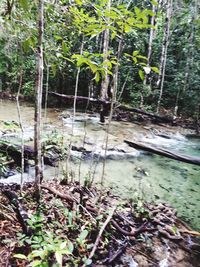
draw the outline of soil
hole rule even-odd
[[[45,237],[48,237],[48,243],[54,242],[67,241],[64,245],[71,244],[71,254],[64,253],[62,259],[62,263],[55,265],[57,259],[55,251],[57,249],[52,249],[40,265],[34,265],[36,266],[117,266],[146,267],[150,266],[167,267],[196,267],[200,266],[199,260],[200,256],[200,246],[197,238],[200,233],[193,231],[183,222],[176,215],[176,211],[168,205],[164,203],[157,204],[149,203],[145,203],[140,199],[125,200],[112,194],[109,190],[105,191],[101,191],[93,186],[82,186],[78,183],[72,183],[62,184],[67,181],[52,181],[47,184],[43,183],[41,187],[40,201],[36,200],[34,192],[35,190],[33,183],[25,184],[20,195],[19,185],[0,185],[0,197],[1,201],[0,208],[0,231],[1,235],[0,240],[0,266],[4,267],[13,266],[27,266],[31,260],[14,258],[14,255],[19,253],[25,255],[30,255],[33,250],[44,250]],[[40,235],[43,240],[33,244],[33,240]],[[41,220],[34,224],[35,216],[40,215]],[[33,260],[42,260],[38,256]],[[53,236],[52,240],[49,236]],[[36,248],[32,245],[36,244]],[[46,265],[42,265],[46,261]],[[24,237],[24,244],[22,241]]]

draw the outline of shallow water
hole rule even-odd
[[[149,143],[186,154],[200,157],[200,140],[196,139],[186,139],[180,132],[178,128],[176,133],[169,128],[159,128],[159,131],[166,132],[174,138],[168,139],[152,135],[152,125],[142,126],[134,124],[122,122],[113,122],[110,128],[109,140],[110,158],[107,154],[108,158],[105,165],[104,184],[112,188],[114,192],[125,197],[134,198],[138,195],[149,200],[162,200],[166,201],[176,208],[179,215],[187,221],[196,229],[200,229],[200,166],[197,166],[176,161],[162,157],[146,153],[138,152],[123,143],[123,139],[137,140]],[[87,179],[94,179],[94,182],[99,183],[102,177],[103,160],[105,145],[107,125],[102,125],[98,123],[98,117],[95,115],[84,115],[78,112],[74,125],[74,143],[78,146],[83,145],[83,137],[86,141],[84,145],[87,149],[91,149],[96,156],[86,160],[80,160],[80,155],[77,154],[78,159],[71,161],[70,167],[73,171],[73,178],[82,180]],[[70,118],[71,110],[66,111],[54,109],[49,109],[44,131],[61,131],[61,133],[69,138],[71,134],[73,120]],[[33,107],[29,107],[25,105],[21,109],[22,118],[25,130],[26,139],[28,144],[32,144],[33,130]],[[0,120],[13,120],[18,121],[16,106],[14,102],[6,101],[0,101]],[[62,173],[61,168],[57,169],[45,166],[45,174],[46,178],[53,177],[59,177]],[[34,178],[34,171],[31,167],[26,178],[30,180]],[[19,175],[10,177],[6,181],[15,181],[19,180]],[[20,137],[18,132],[15,137],[8,136],[9,139],[16,141]],[[99,152],[102,158],[97,162]],[[125,149],[130,155],[122,153]],[[61,119],[61,114],[64,114],[65,119]],[[116,151],[112,152],[114,148],[118,150],[118,155]],[[61,163],[62,167],[67,164]]]

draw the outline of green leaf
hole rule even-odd
[[[65,241],[60,244],[60,249],[64,249],[66,247],[67,243],[67,241]]]
[[[60,57],[68,61],[69,61],[69,62],[74,64],[74,61],[64,56],[62,56]]]
[[[30,39],[29,38],[27,39],[22,43],[22,47],[25,53],[28,52],[31,46]]]
[[[111,61],[107,61],[107,65],[109,70],[112,68],[112,64]]]
[[[44,250],[35,250],[31,252],[32,253],[28,255],[28,259],[34,258],[37,257],[41,257],[39,258],[44,259],[46,255],[46,251]]]
[[[151,10],[146,10],[145,12],[146,14],[151,16],[155,16],[155,13]]]
[[[69,51],[67,44],[63,41],[62,44],[62,49],[65,54],[67,54]]]
[[[138,18],[138,16],[139,16],[141,12],[139,8],[137,7],[135,7],[134,10]]]
[[[96,71],[95,76],[93,79],[98,83],[100,79],[100,75],[98,71],[97,73]]]
[[[94,64],[90,62],[89,65],[90,68],[93,73],[96,73],[97,70],[97,66]]]
[[[88,232],[85,228],[85,230],[83,230],[79,236],[80,241],[81,241],[85,240],[86,236],[87,238]]]
[[[55,40],[58,41],[62,40],[64,38],[60,37],[62,36],[54,35]]]
[[[19,0],[21,8],[22,7],[26,12],[28,10],[29,6],[29,4],[27,0]]]
[[[70,253],[73,253],[74,247],[73,243],[69,240],[68,243],[68,249]]]
[[[14,254],[13,258],[14,257],[19,259],[23,259],[26,260],[27,258],[28,257],[23,254]]]
[[[135,64],[138,62],[137,58],[136,57],[132,57],[133,60]]]
[[[159,5],[158,4],[158,2],[154,0],[150,0],[151,4],[155,6]]]
[[[129,33],[131,30],[132,29],[130,25],[126,24],[124,26],[124,31],[125,33]]]
[[[136,56],[139,54],[139,51],[133,51],[132,55],[135,57]]]
[[[142,62],[138,63],[141,65],[139,66],[142,66],[146,67],[148,65],[146,63]]]
[[[84,3],[80,0],[75,0],[76,4],[80,6]]]
[[[87,266],[92,264],[92,260],[90,259],[85,259],[84,262],[85,265]]]
[[[175,226],[174,225],[171,229],[175,235],[176,233],[177,235],[178,230],[179,229]]]
[[[42,263],[41,260],[35,260],[32,262],[31,263],[29,266],[34,267],[41,266]]]
[[[101,214],[95,218],[97,219],[95,220],[101,220],[103,217],[103,215]]]
[[[107,72],[108,74],[113,75],[113,74],[108,68]]]
[[[160,73],[158,68],[156,67],[151,67],[151,70],[156,73],[159,74]]]
[[[68,221],[69,225],[72,225],[73,216],[72,212],[69,212],[68,215]]]
[[[132,57],[130,54],[126,53],[124,53],[124,56],[128,57]]]
[[[144,72],[141,70],[139,70],[139,75],[142,81],[143,79],[144,81]]]
[[[62,266],[62,261],[63,257],[61,252],[60,251],[56,251],[55,253],[55,257],[59,265]]]
[[[116,36],[116,32],[114,32],[116,31],[112,32],[111,37],[112,41]]]
[[[56,76],[57,67],[56,64],[51,64],[51,69],[53,73],[53,76]]]
[[[26,239],[26,243],[30,245],[31,243],[32,245],[32,240],[30,239]]]
[[[147,57],[140,55],[139,55],[136,57],[142,59],[147,60]]]

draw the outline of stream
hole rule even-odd
[[[134,123],[113,121],[109,127],[107,152],[105,154],[106,140],[108,125],[103,125],[99,123],[99,119],[97,114],[85,114],[77,111],[75,120],[72,119],[73,112],[71,109],[65,110],[51,108],[47,110],[47,117],[43,120],[44,134],[43,138],[47,136],[58,138],[63,137],[66,143],[72,142],[76,147],[82,147],[91,152],[86,155],[82,152],[74,151],[71,152],[72,156],[70,162],[71,178],[77,180],[92,180],[98,184],[102,178],[104,160],[106,157],[105,166],[105,170],[103,178],[104,185],[112,189],[116,194],[133,199],[138,198],[146,199],[150,201],[165,201],[177,209],[178,215],[190,224],[195,229],[200,230],[200,166],[188,164],[133,149],[123,142],[124,139],[138,141],[147,143],[181,153],[200,157],[200,139],[189,139],[184,136],[189,132],[180,128],[164,127],[151,124],[139,125]],[[18,128],[15,132],[9,130],[9,122],[5,127],[5,122],[15,121],[18,122],[16,103],[4,100],[0,100],[0,138],[11,142],[20,144],[20,132]],[[33,145],[34,109],[30,104],[22,104],[21,109],[21,114],[24,130],[25,143],[29,145]],[[45,179],[53,178],[57,178],[63,175],[63,170],[66,166],[66,162],[62,161],[58,167],[44,166],[44,173]],[[19,183],[20,179],[20,174],[15,174],[6,178],[1,177],[0,182],[7,183],[15,182]],[[31,181],[34,177],[34,167],[30,167],[24,175],[26,181]],[[159,137],[156,133],[162,133],[167,134],[170,138]],[[73,126],[73,137],[72,134],[72,124]]]

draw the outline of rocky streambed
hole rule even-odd
[[[86,114],[78,111],[74,120],[72,110],[49,109],[47,113],[47,118],[43,120],[44,130],[43,138],[44,142],[50,141],[48,144],[49,147],[56,144],[64,155],[71,146],[69,163],[66,167],[66,158],[60,161],[56,167],[44,165],[44,169],[45,179],[58,178],[63,177],[68,171],[71,180],[90,181],[97,185],[103,179],[105,186],[112,188],[113,192],[126,198],[140,197],[140,198],[152,201],[166,201],[178,210],[178,215],[188,222],[197,229],[200,229],[200,183],[199,179],[200,167],[172,160],[133,149],[123,142],[124,139],[139,141],[175,151],[196,156],[200,155],[200,144],[199,139],[190,139],[185,136],[189,133],[193,133],[185,129],[156,125],[113,121],[108,129],[108,124],[100,124],[98,115],[94,114]],[[11,129],[12,121],[18,122],[15,102],[3,101],[0,106],[0,114],[1,126],[0,131],[1,139],[20,144],[20,131],[16,125],[15,130]],[[21,110],[21,114],[24,127],[24,136],[26,145],[33,146],[33,108],[25,105]],[[34,167],[31,161],[24,175],[24,181],[32,181],[34,178]],[[20,182],[20,174],[15,172],[15,175],[0,179],[2,183]],[[55,150],[51,153],[55,154]]]

